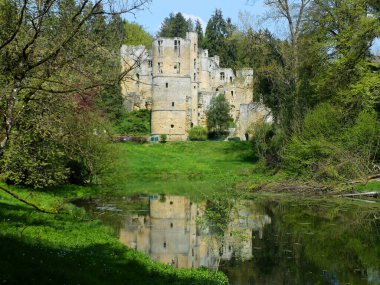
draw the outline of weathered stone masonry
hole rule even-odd
[[[193,126],[206,126],[206,117],[205,113],[213,97],[223,93],[231,106],[231,114],[236,123],[235,135],[244,140],[246,130],[252,121],[262,119],[268,115],[268,111],[260,104],[252,101],[253,87],[253,69],[247,69],[238,70],[235,74],[231,68],[219,68],[219,56],[209,57],[207,50],[198,49],[198,39],[196,33],[187,33],[186,38],[159,38],[154,40],[152,50],[146,50],[144,46],[123,46],[121,50],[123,70],[129,72],[130,76],[122,83],[122,91],[125,101],[125,107],[129,110],[147,108],[152,110],[151,123],[151,129],[152,135],[167,134],[169,140],[185,140],[188,136],[187,131]]]

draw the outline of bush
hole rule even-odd
[[[148,140],[149,139],[145,136],[131,136],[131,141],[135,143],[139,143],[142,144],[147,142]]]
[[[340,111],[328,104],[321,104],[309,113],[305,118],[303,130],[298,134],[294,135],[286,146],[282,156],[283,162],[283,167],[289,172],[296,175],[301,175],[320,180],[342,180],[353,179],[367,175],[373,170],[374,162],[378,161],[378,150],[380,135],[380,126],[375,113],[361,112],[356,119],[354,125],[349,125],[343,118]]]
[[[166,143],[167,141],[167,135],[166,134],[162,134],[161,136],[160,134],[160,142],[162,143]]]
[[[0,162],[0,170],[8,183],[24,185],[36,188],[41,188],[59,185],[68,182],[80,184],[97,182],[100,174],[106,171],[109,163],[112,159],[108,144],[109,137],[105,131],[97,131],[96,127],[105,127],[106,121],[98,125],[94,123],[103,120],[97,114],[87,113],[74,114],[67,112],[60,122],[55,126],[56,121],[50,120],[49,115],[38,113],[36,109],[33,116],[24,117],[12,131],[10,143],[5,150]]]
[[[224,140],[228,137],[229,133],[228,131],[211,131],[210,133],[209,131],[207,136],[209,140],[215,140],[220,141]]]
[[[273,167],[277,166],[281,159],[280,154],[284,145],[286,136],[284,131],[275,125],[263,122],[258,122],[250,127],[252,131],[252,141],[254,153],[254,158],[256,161],[260,160],[264,161],[267,167]]]
[[[229,137],[228,140],[229,141],[239,142],[240,141],[240,137]]]
[[[200,126],[196,126],[192,128],[188,131],[189,136],[189,140],[194,141],[203,141],[207,140],[207,129],[203,127]]]
[[[125,112],[122,116],[120,120],[116,123],[115,128],[116,133],[120,134],[137,135],[146,135],[150,134],[150,110],[136,110],[138,111]]]

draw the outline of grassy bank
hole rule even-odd
[[[159,193],[188,195],[194,198],[215,194],[223,194],[229,186],[242,188],[252,185],[258,185],[269,180],[281,179],[280,175],[275,177],[263,174],[252,161],[252,156],[251,144],[244,142],[206,142],[181,142],[161,144],[139,144],[127,143],[118,145],[118,160],[114,163],[112,171],[107,177],[106,183],[112,192],[124,195]]]
[[[58,210],[65,214],[48,214],[40,213],[28,206],[19,202],[4,192],[0,192],[0,281],[7,284],[223,284],[227,282],[223,274],[204,270],[180,270],[152,261],[145,255],[129,249],[120,243],[111,230],[89,216],[82,210],[67,202],[77,198],[109,194],[118,195],[148,194],[152,193],[181,194],[200,197],[217,193],[223,193],[228,185],[250,182],[254,175],[254,184],[269,178],[255,173],[257,167],[251,162],[249,144],[221,142],[198,142],[196,143],[138,144],[129,143],[113,145],[117,151],[118,157],[103,180],[106,184],[96,187],[88,187],[68,186],[40,191],[12,187],[13,191],[43,208]]]
[[[225,195],[228,189],[248,189],[263,183],[280,181],[285,177],[280,175],[272,176],[263,174],[258,166],[252,162],[250,144],[243,142],[180,142],[182,143],[148,144],[122,143],[113,145],[117,153],[117,157],[109,171],[103,178],[103,186],[91,187],[67,186],[40,191],[12,187],[13,191],[43,208],[58,210],[64,214],[47,214],[41,213],[26,205],[19,202],[0,190],[0,281],[4,284],[226,284],[225,276],[220,273],[216,274],[206,270],[180,270],[152,261],[145,255],[134,251],[121,244],[111,230],[89,216],[84,211],[67,202],[79,198],[104,195],[125,196],[140,194],[180,194],[189,196],[195,200],[216,195]],[[369,187],[378,188],[377,182],[362,187],[358,190],[363,191]]]
[[[62,202],[62,199],[49,193],[33,192],[13,188],[18,194],[47,209],[60,209],[64,214],[46,214],[38,212],[8,196],[8,195],[0,191],[0,283],[5,284],[226,284],[227,282],[223,274],[213,272],[205,270],[181,270],[170,267],[151,260],[143,254],[129,249],[120,243],[110,229],[85,214],[83,210]]]

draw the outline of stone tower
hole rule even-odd
[[[152,53],[153,61],[152,92],[152,114],[151,129],[152,135],[156,135],[167,134],[169,140],[184,140],[187,136],[187,130],[192,126],[198,124],[197,113],[198,92],[197,53],[198,49],[197,44],[197,33],[187,33],[187,38],[159,38],[154,41]]]
[[[165,38],[161,37],[154,40],[152,50],[147,50],[142,46],[123,46],[121,50],[123,71],[128,72],[128,77],[122,84],[122,90],[125,100],[125,104],[128,110],[147,108],[151,109],[151,136],[167,135],[170,141],[186,140],[188,136],[188,130],[194,126],[206,126],[206,111],[210,104],[211,99],[220,94],[224,94],[231,107],[230,113],[236,124],[236,128],[232,136],[238,136],[244,140],[247,129],[253,121],[268,119],[269,111],[258,102],[253,102],[253,81],[254,75],[252,69],[246,68],[234,72],[231,68],[220,68],[218,56],[209,57],[208,51],[198,48],[198,33],[188,32],[185,38]]]

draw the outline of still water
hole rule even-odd
[[[88,211],[96,215],[106,224],[112,227],[122,243],[151,256],[151,258],[175,267],[189,268],[206,267],[215,270],[222,270],[228,277],[231,285],[275,284],[380,284],[380,207],[378,203],[369,203],[339,199],[311,199],[276,196],[260,196],[252,200],[222,200],[218,199],[196,203],[185,197],[177,196],[149,196],[113,200],[107,199],[81,203]]]

